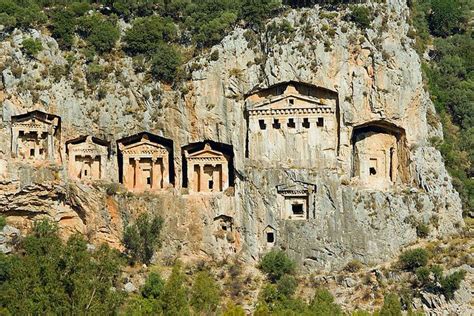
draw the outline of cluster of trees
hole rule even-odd
[[[83,40],[87,45],[84,52],[85,56],[92,56],[109,53],[116,47],[121,35],[116,21],[121,18],[132,24],[122,39],[121,47],[129,55],[145,61],[155,79],[170,83],[181,76],[179,70],[183,62],[183,45],[195,47],[200,50],[218,43],[237,24],[244,25],[256,31],[261,29],[266,19],[281,11],[284,5],[295,6],[308,6],[316,4],[337,4],[354,3],[360,1],[342,0],[294,1],[268,0],[107,0],[23,0],[19,1],[9,0],[0,0],[0,24],[5,25],[7,29],[45,26],[49,28],[53,37],[57,40],[62,49],[68,50],[75,46],[78,38]],[[366,8],[354,7],[354,13],[350,18],[359,26],[367,28],[371,21]]]
[[[141,215],[135,222],[126,227],[124,235],[125,253],[120,253],[104,245],[91,249],[81,235],[73,235],[65,243],[60,239],[56,226],[48,221],[40,221],[35,223],[32,233],[21,241],[14,255],[0,254],[0,314],[85,314],[170,315],[245,315],[244,309],[232,302],[226,305],[227,299],[223,297],[223,291],[210,269],[202,267],[193,273],[184,273],[181,265],[177,262],[166,281],[154,268],[148,275],[145,283],[136,294],[129,295],[121,290],[122,282],[120,275],[126,263],[149,263],[154,252],[159,246],[159,238],[163,223],[159,216]],[[296,264],[282,251],[272,250],[263,257],[258,266],[267,278],[259,292],[259,298],[254,315],[345,315],[328,290],[320,288],[316,290],[313,298],[308,302],[297,296]],[[400,268],[413,273],[415,277],[413,288],[443,294],[449,299],[453,298],[454,293],[459,287],[465,273],[460,271],[444,276],[443,271],[439,266],[429,264],[429,254],[427,250],[419,248],[403,252],[399,259]],[[387,294],[382,309],[373,315],[401,315],[402,306],[400,298],[394,294]],[[372,315],[363,311],[358,311],[353,315]],[[5,224],[4,218],[0,217],[0,230]],[[409,309],[409,315],[414,315]]]
[[[431,60],[424,65],[424,69],[432,99],[443,124],[444,130],[444,142],[433,140],[438,145],[445,159],[446,165],[454,180],[454,184],[462,198],[464,210],[467,214],[474,209],[474,74],[473,70],[474,50],[474,39],[472,29],[468,22],[472,20],[474,5],[472,1],[458,0],[411,0],[410,4],[412,12],[412,21],[416,31],[417,48],[420,53],[424,53],[429,43],[434,45],[430,52]]]
[[[453,298],[455,293],[460,287],[460,282],[464,279],[466,272],[462,270],[457,271],[445,276],[442,267],[437,265],[432,265],[428,266],[430,254],[426,249],[420,248],[417,248],[409,250],[402,253],[399,258],[399,267],[405,270],[412,272],[417,276],[414,285],[413,283],[414,288],[418,288],[430,292],[438,294],[443,294],[448,300]]]

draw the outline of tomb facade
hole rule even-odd
[[[361,185],[378,189],[383,189],[388,187],[392,184],[403,182],[407,174],[407,166],[406,151],[404,147],[404,135],[403,130],[384,122],[377,122],[368,124],[355,128],[353,134],[353,175]]]
[[[295,182],[288,185],[279,185],[276,187],[279,195],[279,204],[283,206],[280,218],[284,220],[306,220],[310,218],[310,215],[314,214],[314,195],[316,192],[316,185],[304,182]]]
[[[252,160],[272,165],[307,168],[324,167],[335,167],[339,143],[339,131],[337,93],[329,90],[308,84],[290,81],[278,84],[269,88],[248,94],[246,100],[246,109],[248,124],[246,156]]]
[[[59,152],[60,132],[60,117],[55,115],[46,113],[39,111],[33,111],[25,114],[12,117],[12,135],[11,146],[12,156],[17,159],[32,161],[55,160],[60,158]]]
[[[225,191],[229,187],[230,181],[230,176],[229,172],[230,168],[230,156],[218,150],[212,148],[210,143],[205,143],[203,150],[194,151],[185,149],[184,151],[186,163],[187,181],[187,185],[190,192],[212,193]]]
[[[109,155],[109,142],[90,136],[82,136],[80,137],[66,142],[66,150],[68,154],[68,168],[69,176],[73,179],[85,181],[99,180],[105,178],[106,163]]]
[[[171,180],[170,172],[172,168],[173,161],[172,156],[172,141],[160,137],[149,133],[142,133],[118,141],[118,145],[121,159],[121,167],[119,171],[121,175],[121,181],[130,191],[161,190],[171,185]]]
[[[264,242],[261,244],[265,245],[266,250],[267,249],[271,248],[276,245],[277,232],[275,228],[270,225],[267,225],[263,231],[263,236]]]

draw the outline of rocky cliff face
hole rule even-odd
[[[409,10],[403,0],[390,0],[385,4],[369,4],[376,16],[370,29],[363,31],[343,19],[344,12],[326,12],[319,8],[293,10],[269,22],[267,32],[260,34],[238,28],[211,50],[219,52],[217,61],[206,54],[189,62],[186,68],[189,79],[177,88],[160,84],[134,68],[131,59],[117,54],[99,61],[109,74],[97,87],[87,86],[87,65],[78,52],[64,53],[46,32],[35,30],[24,33],[16,31],[0,43],[2,122],[0,133],[1,212],[13,226],[27,231],[34,219],[47,217],[57,221],[64,235],[79,232],[87,235],[91,242],[107,242],[120,248],[122,227],[143,211],[161,214],[166,220],[161,258],[180,257],[184,260],[221,259],[236,255],[251,263],[271,246],[283,247],[306,269],[335,269],[354,258],[366,263],[386,260],[417,239],[416,226],[422,223],[430,226],[430,238],[453,233],[462,225],[460,200],[452,185],[439,152],[430,144],[429,138],[443,135],[428,95],[423,88],[420,61],[407,34]],[[265,165],[246,157],[247,136],[246,93],[287,81],[305,82],[335,92],[338,100],[338,148],[334,148],[333,163],[327,164],[322,158],[309,167]],[[146,131],[174,140],[174,187],[155,194],[148,193],[132,194],[119,185],[116,139]],[[353,175],[353,133],[355,128],[371,122],[384,122],[404,131],[406,158],[404,179],[384,188],[365,188]],[[181,147],[189,144],[208,140],[233,145],[234,188],[219,194],[191,194],[183,186]],[[61,155],[57,162],[32,165],[11,158],[11,116],[38,109],[61,117]],[[81,135],[91,135],[111,141],[111,155],[107,163],[105,180],[89,184],[72,181],[68,175],[65,142]],[[310,213],[306,220],[285,220],[280,216],[286,202],[278,192],[277,186],[310,186]],[[33,60],[21,53],[21,41],[28,36],[40,39],[45,49]],[[287,20],[295,30],[285,33],[278,27]],[[232,226],[223,233],[222,220]],[[274,242],[268,240],[267,232],[274,232]],[[284,151],[281,143],[267,143]]]

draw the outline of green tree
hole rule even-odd
[[[142,296],[146,298],[150,298],[155,299],[159,298],[163,291],[165,283],[164,281],[159,274],[155,272],[151,272],[148,276],[146,281],[141,291]]]
[[[74,35],[77,23],[75,14],[71,11],[64,8],[60,8],[53,11],[51,19],[51,32],[52,36],[56,39],[59,45],[63,49],[70,49],[73,44],[74,40]]]
[[[463,269],[459,271],[455,272],[448,276],[441,279],[441,290],[442,292],[448,300],[454,298],[454,293],[460,288],[460,284],[461,282],[464,278],[466,273]]]
[[[324,289],[317,289],[314,297],[310,304],[310,310],[312,315],[316,316],[331,315],[335,316],[339,315],[343,315],[342,311],[339,305],[334,302],[334,298],[328,290]]]
[[[168,316],[183,315],[189,315],[190,313],[189,309],[188,294],[188,290],[185,284],[185,277],[181,270],[180,264],[176,264],[173,268],[172,272],[165,285],[161,296],[159,302],[163,315]]]
[[[220,291],[219,287],[209,272],[205,271],[200,271],[196,276],[193,286],[191,290],[191,299],[190,301],[191,305],[194,309],[194,311],[205,315],[212,314],[216,310],[219,303],[220,297]]]
[[[417,268],[425,266],[428,263],[429,255],[428,251],[424,249],[420,248],[418,248],[414,249],[408,250],[402,253],[399,257],[399,262],[402,268],[406,270],[413,271]]]
[[[258,30],[262,27],[264,21],[271,16],[277,9],[281,7],[281,1],[275,0],[243,0],[241,8],[241,16],[249,25],[251,27]]]
[[[455,30],[461,28],[461,24],[464,23],[464,19],[463,8],[461,1],[457,0],[431,0],[431,14],[429,17],[429,26],[432,33],[436,36],[447,36],[452,35]]]
[[[384,297],[384,304],[380,312],[380,316],[400,316],[402,315],[401,308],[400,298],[395,294],[394,293],[390,293]]]
[[[62,314],[113,314],[117,309],[121,301],[121,295],[112,289],[116,284],[121,264],[118,253],[106,246],[102,246],[92,253],[87,251],[86,242],[78,235],[72,236],[65,245],[58,236],[56,226],[46,221],[36,222],[32,233],[23,240],[20,251],[21,255],[1,256],[0,261],[0,307],[15,315]]]
[[[135,20],[132,27],[126,33],[124,38],[125,46],[125,50],[131,55],[143,54],[149,56],[151,56],[157,52],[164,42],[169,42],[175,40],[177,36],[177,31],[176,27],[170,18],[165,18],[158,16],[149,16],[151,17],[140,18]]]
[[[138,261],[149,264],[155,250],[160,246],[160,235],[163,224],[163,219],[159,216],[150,217],[146,212],[140,215],[135,223],[126,227],[124,233],[123,242],[127,253],[133,263]]]
[[[152,62],[151,71],[154,78],[168,83],[172,83],[176,78],[181,61],[182,60],[180,52],[175,48],[166,44],[162,44],[155,54],[153,55]]]
[[[280,279],[283,275],[287,274],[291,274],[295,272],[295,262],[289,258],[283,251],[276,250],[272,250],[263,256],[259,264],[259,268],[266,273],[269,278],[273,283]]]
[[[80,35],[85,39],[87,43],[93,47],[97,52],[102,53],[110,52],[114,48],[116,43],[120,36],[119,30],[117,26],[116,20],[107,17],[99,13],[96,13],[80,18],[78,27]]]

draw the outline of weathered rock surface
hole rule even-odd
[[[33,219],[44,217],[57,221],[64,236],[80,231],[94,243],[107,242],[119,248],[123,226],[143,211],[160,214],[166,219],[163,246],[159,259],[180,257],[184,260],[219,259],[237,255],[252,263],[268,247],[265,232],[269,227],[276,232],[276,245],[285,249],[307,270],[340,268],[352,258],[367,263],[392,258],[400,249],[416,240],[416,223],[431,224],[430,238],[455,233],[462,224],[460,200],[445,169],[441,155],[429,142],[430,137],[443,135],[439,123],[433,123],[434,107],[423,87],[419,57],[411,46],[412,40],[407,37],[409,11],[404,0],[390,0],[385,4],[369,4],[377,13],[371,29],[363,31],[342,19],[344,12],[339,12],[335,18],[328,18],[319,7],[289,11],[285,17],[296,29],[290,37],[281,39],[270,32],[258,35],[238,28],[212,49],[219,52],[219,59],[211,62],[207,55],[190,61],[187,69],[191,79],[178,89],[150,81],[144,74],[135,72],[130,58],[99,61],[111,71],[98,88],[92,89],[86,85],[86,65],[82,59],[70,65],[53,38],[36,31],[25,33],[16,30],[12,37],[0,43],[2,121],[0,133],[0,210],[11,224],[23,230],[30,228]],[[245,118],[245,94],[252,89],[290,80],[302,81],[336,91],[340,113],[340,145],[333,168],[325,168],[323,160],[310,168],[283,168],[261,165],[245,157],[247,125]],[[381,119],[405,130],[409,173],[407,181],[382,190],[362,188],[351,178],[352,158],[351,138],[354,126]],[[119,185],[116,140],[141,131],[147,131],[174,140],[175,186],[157,194],[131,194]],[[62,117],[62,137],[61,165],[27,165],[11,159],[10,138],[11,116],[26,112],[36,108]],[[190,143],[211,140],[232,145],[234,152],[235,184],[233,192],[217,194],[190,194],[182,185],[182,147]],[[106,181],[88,185],[70,180],[67,175],[67,158],[64,141],[88,134],[112,141],[111,157],[106,170]],[[307,221],[281,220],[280,215],[283,206],[275,186],[282,184],[292,185],[299,182],[315,184],[314,213]],[[45,49],[33,60],[21,54],[21,40],[28,36],[40,39]],[[233,217],[233,231],[223,236],[215,220],[220,215]],[[67,75],[56,74],[53,69],[71,67]],[[322,25],[327,25],[335,34],[323,30]],[[256,43],[248,40],[249,34],[255,37]],[[270,22],[281,23],[283,16]],[[277,142],[268,146],[283,146]]]

